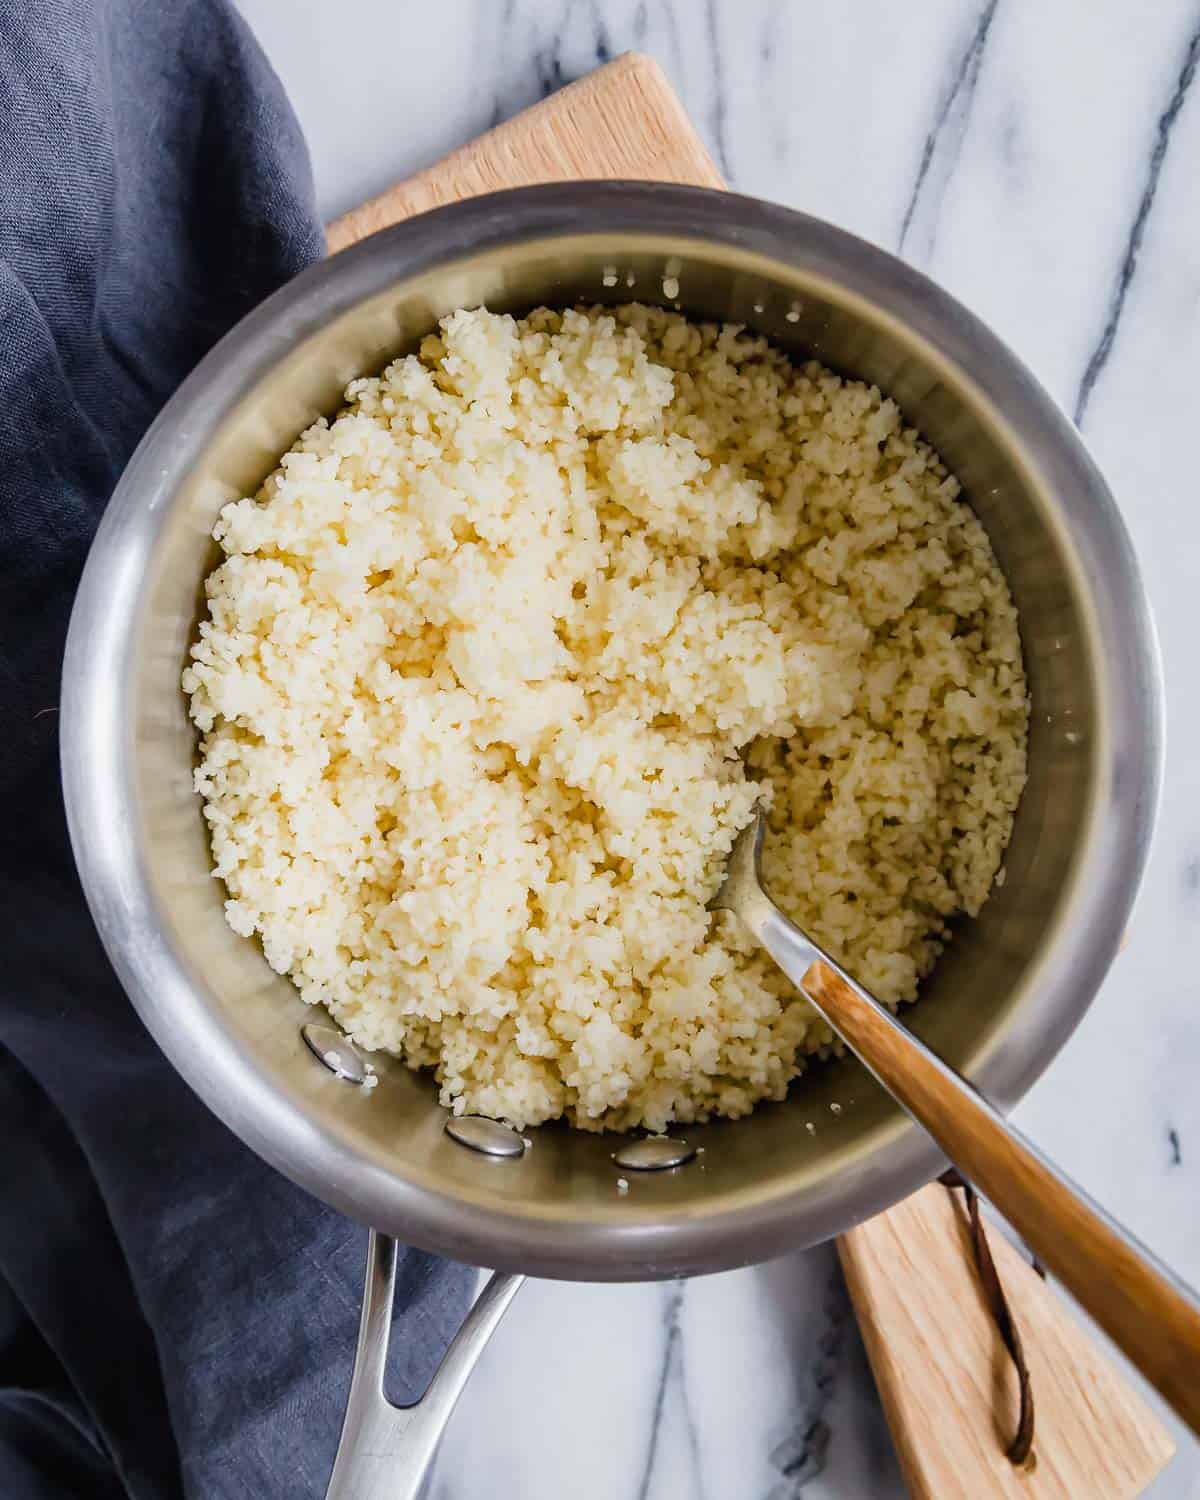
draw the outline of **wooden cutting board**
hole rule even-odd
[[[641,54],[627,54],[561,90],[333,222],[327,231],[330,254],[400,220],[451,202],[497,190],[558,181],[608,179],[665,181],[723,189],[721,176],[656,62]]]
[[[1058,1500],[1103,1500],[1137,1496],[1175,1453],[1170,1435],[1050,1287],[997,1229],[988,1233],[991,1252],[1024,1343],[1036,1405],[1033,1465],[1016,1469],[1004,1455],[1014,1433],[1019,1406],[1017,1378],[986,1305],[972,1256],[967,1217],[962,1198],[936,1183],[841,1237],[837,1248],[910,1494],[932,1500],[981,1500],[986,1497],[1054,1497]]]
[[[981,1293],[958,1204],[945,1189],[933,1184],[894,1209],[841,1237],[838,1250],[910,1492],[918,1500],[982,1500],[1019,1495],[1028,1500],[1125,1500],[1138,1494],[1175,1451],[1167,1431],[1013,1248],[993,1233],[993,1253],[1025,1344],[1036,1401],[1035,1465],[1017,1471],[1003,1455],[1016,1415],[1016,1380]],[[630,53],[597,70],[338,219],[327,230],[331,254],[411,215],[476,194],[551,181],[608,178],[669,181],[722,189],[724,182],[655,61]]]

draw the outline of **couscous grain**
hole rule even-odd
[[[227,557],[207,581],[208,611],[183,681],[203,741],[197,776],[230,922],[361,1044],[436,1070],[445,1104],[527,1126],[561,1115],[587,1129],[649,1127],[745,1112],[776,1097],[831,1036],[729,916],[705,911],[732,842],[761,795],[770,800],[766,884],[784,907],[887,1002],[912,999],[958,912],[978,912],[998,871],[1025,776],[1027,701],[1015,610],[982,528],[939,459],[880,391],[789,360],[761,337],[633,304],[616,310],[537,311],[520,320],[479,310],[452,314],[418,351],[348,388],[345,410],[307,430],[255,496],[227,505],[214,532]]]

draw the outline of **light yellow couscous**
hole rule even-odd
[[[762,795],[770,800],[765,880],[776,901],[887,1002],[912,999],[958,912],[976,913],[997,874],[1025,776],[1027,697],[1014,605],[982,529],[939,459],[880,391],[789,360],[762,338],[641,306],[508,316],[462,311],[379,377],[354,381],[341,414],[306,431],[256,496],[226,506],[214,532],[227,557],[207,581],[209,611],[182,682],[203,741],[197,777],[231,924],[363,1045],[436,1070],[445,1104],[527,1126],[562,1115],[581,1128],[626,1128],[741,1114],[785,1089],[830,1034],[728,915],[706,912],[733,840]]]

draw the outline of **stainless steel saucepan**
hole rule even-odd
[[[742,1265],[823,1240],[896,1202],[940,1170],[937,1150],[849,1060],[812,1069],[785,1103],[686,1132],[706,1166],[647,1174],[631,1195],[616,1192],[615,1139],[544,1126],[521,1155],[490,1159],[447,1138],[431,1082],[385,1059],[374,1091],[349,1086],[314,1058],[299,1032],[315,1015],[226,922],[191,776],[197,746],[178,681],[202,609],[202,581],[219,557],[209,535],[221,505],[254,489],[313,417],[336,409],[345,384],[413,345],[448,310],[485,303],[495,310],[636,298],[663,303],[665,277],[689,314],[747,324],[790,350],[881,386],[944,455],[986,528],[1017,600],[1033,703],[1029,777],[1006,862],[1008,879],[947,952],[908,1019],[920,1037],[1006,1109],[1049,1064],[1086,1010],[1116,950],[1142,869],[1158,791],[1162,735],[1159,669],[1152,625],[1131,546],[1110,494],[1070,423],[1013,354],[961,305],[901,262],[832,227],[761,201],[670,185],[595,183],[516,190],[441,209],[382,233],[301,275],[233,329],[184,384],[143,441],[109,505],[86,567],[68,638],[62,705],[63,776],[74,849],[93,914],[114,965],[143,1019],[186,1080],[233,1130],[282,1172],[373,1230],[358,1368],[331,1494],[412,1496],[462,1382],[522,1274],[594,1280],[654,1279]],[[391,1237],[510,1274],[493,1280],[421,1404],[400,1414],[384,1402],[380,1376],[390,1310]],[[816,1110],[824,1124],[815,1136],[802,1127]]]

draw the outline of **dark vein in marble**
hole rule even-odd
[[[1181,1166],[1183,1160],[1182,1155],[1180,1134],[1175,1127],[1168,1127],[1167,1137],[1170,1155],[1168,1165],[1172,1167]]]
[[[639,44],[645,41],[648,31],[648,13],[646,0],[639,0],[632,19],[632,29],[635,42]]]
[[[835,1260],[823,1301],[824,1326],[816,1341],[817,1352],[812,1371],[812,1390],[793,1432],[773,1449],[769,1459],[781,1477],[770,1492],[768,1500],[797,1500],[806,1485],[823,1471],[832,1434],[826,1414],[834,1393],[844,1337],[851,1315],[849,1298],[840,1269]]]
[[[546,47],[535,49],[531,55],[541,99],[547,98],[569,81],[563,69],[561,57],[554,43]]]
[[[679,1310],[683,1294],[683,1283],[677,1283],[669,1288],[667,1308],[665,1316],[666,1332],[663,1352],[651,1421],[650,1436],[642,1474],[637,1493],[637,1500],[646,1500],[657,1457],[665,1401],[674,1348],[678,1335]]]
[[[663,23],[667,33],[673,69],[678,77],[684,76],[684,67],[682,41],[678,21],[673,6],[667,3],[662,10]]]
[[[764,15],[759,39],[759,61],[765,71],[769,67],[781,40],[783,15],[781,0],[772,0]],[[786,113],[782,118],[779,111],[770,108],[770,93],[764,101],[768,106],[767,112],[773,156],[777,162],[784,163],[787,149]]]
[[[534,48],[531,57],[540,97],[544,99],[572,80],[564,68],[563,53],[567,32],[576,0],[566,0],[557,23],[550,31],[549,37],[543,46]]]
[[[499,18],[499,51],[506,52],[505,43],[516,14],[516,0],[505,0]],[[493,129],[500,124],[505,117],[505,111],[499,87],[494,87],[492,108],[487,127]],[[476,30],[482,30],[482,20],[477,13],[476,20]]]
[[[1140,200],[1127,241],[1125,251],[1110,300],[1108,315],[1100,337],[1087,362],[1076,398],[1073,415],[1077,425],[1082,425],[1094,389],[1112,353],[1128,294],[1135,275],[1146,228],[1152,212],[1162,170],[1170,144],[1173,129],[1193,83],[1200,54],[1200,23],[1190,37],[1179,74],[1167,107],[1159,119]]]
[[[594,48],[597,65],[603,65],[613,58],[612,44],[609,31],[603,16],[602,7],[598,0],[592,0],[591,13],[594,38]]]
[[[998,5],[998,0],[988,0],[965,50],[959,61],[932,128],[926,138],[912,192],[903,218],[897,249],[903,252],[934,158],[946,127],[957,105],[961,111],[962,127],[959,132],[960,143],[970,110],[979,76],[983,54]]]
[[[710,112],[711,132],[715,156],[722,175],[728,183],[733,181],[728,150],[725,90],[718,35],[716,0],[706,0],[706,33],[712,73],[713,101]]]
[[[500,62],[493,58],[493,71],[502,82],[495,92],[490,124],[493,128],[536,101],[547,97],[571,81],[573,76],[564,66],[564,42],[577,0],[566,0],[550,25],[541,25],[520,14],[515,0],[505,0],[499,16],[496,49]],[[514,38],[515,29],[523,34]],[[491,16],[486,7],[483,14]]]
[[[678,1280],[667,1288],[664,1315],[664,1346],[651,1422],[650,1436],[636,1500],[647,1500],[655,1471],[667,1396],[673,1371],[677,1374],[683,1416],[697,1484],[700,1488],[696,1492],[697,1500],[703,1500],[703,1487],[699,1459],[699,1442],[683,1376],[682,1351],[682,1314],[686,1283]]]

